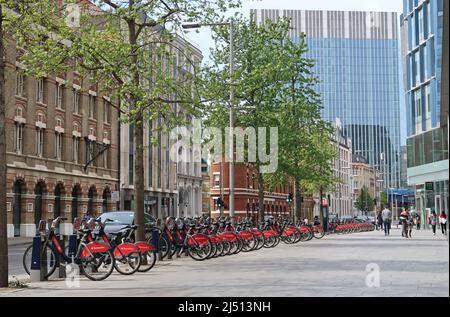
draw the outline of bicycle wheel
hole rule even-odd
[[[120,274],[125,275],[131,275],[138,271],[141,264],[142,259],[141,254],[139,251],[133,251],[125,255],[119,253],[118,255],[116,251],[115,252],[115,268]]]
[[[78,256],[79,261],[80,269],[85,276],[91,280],[96,281],[103,280],[110,276],[113,271],[115,267],[115,261],[114,256],[111,251],[97,252],[93,253],[89,251],[86,245],[81,244],[78,251],[79,257]]]
[[[43,250],[40,256],[45,255],[47,260],[47,273],[44,278],[47,278],[53,274],[56,269],[57,265],[56,265],[59,258],[55,252],[49,246],[48,248],[47,243],[44,247],[46,251]],[[29,245],[31,246],[28,246],[24,253],[22,260],[22,262],[24,269],[29,276],[31,273],[32,251],[33,245]]]
[[[231,244],[230,241],[222,241],[222,251],[220,255],[221,256],[229,255],[228,254],[231,248]]]
[[[255,248],[255,250],[259,250],[264,247],[265,242],[265,238],[263,234],[260,231],[260,235],[258,236],[257,237],[258,244],[257,245]]]
[[[314,234],[313,232],[315,238],[318,239],[320,239],[324,237],[325,233],[323,229],[318,229],[314,230]]]
[[[158,240],[158,247],[159,251],[161,254],[161,260],[165,258],[168,254],[171,248],[171,244],[167,238],[163,235],[160,235],[159,239]]]
[[[153,268],[154,264],[155,266],[156,258],[156,253],[152,250],[148,250],[144,252],[141,255],[142,258],[140,267],[138,268],[138,272],[146,272]]]
[[[222,254],[224,246],[223,247],[223,242],[217,242],[216,245],[216,253],[214,255],[215,258],[219,257]]]
[[[185,243],[188,247],[187,252],[188,250],[188,255],[193,259],[197,261],[202,261],[207,259],[211,252],[212,248],[210,240],[205,236],[200,234],[196,234],[190,237],[188,235],[185,240]]]
[[[252,238],[244,239],[243,241],[243,245],[242,252],[248,252],[253,251],[256,247],[258,243],[258,242],[254,234],[251,235],[253,236]]]
[[[243,239],[240,239],[238,236],[236,239],[237,244],[237,248],[233,254],[237,254],[241,252],[243,247]]]
[[[215,254],[217,251],[217,245],[218,244],[211,242],[211,251],[207,258],[209,259],[213,258]]]

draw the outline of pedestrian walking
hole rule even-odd
[[[416,220],[416,229],[419,230],[420,230],[421,220],[420,216],[418,215],[420,214],[416,214],[415,218]]]
[[[392,217],[392,212],[387,208],[387,204],[382,212],[382,219],[384,226],[385,236],[389,236],[390,234],[391,225]]]
[[[408,238],[412,237],[411,236],[410,228],[412,227],[410,216],[410,215],[407,209],[406,209],[401,212],[400,217],[401,222],[402,226],[402,237]]]
[[[441,228],[442,234],[446,236],[447,234],[447,217],[445,212],[443,211],[442,211],[440,216],[439,217],[439,221]]]
[[[383,230],[383,225],[382,212],[380,212],[382,211],[378,212],[377,219],[377,230]]]
[[[429,220],[429,224],[432,226],[433,234],[434,235],[436,235],[437,216],[435,211],[434,210],[430,216]]]

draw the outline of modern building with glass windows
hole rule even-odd
[[[310,11],[295,10],[252,10],[253,19],[262,24],[267,19],[275,20],[282,16],[291,18],[291,37],[298,40],[304,32],[309,51],[305,56],[315,60],[314,72],[320,81],[315,90],[322,95],[323,118],[333,122],[338,118],[341,120],[344,134],[352,139],[352,154],[364,156],[371,166],[380,171],[384,188],[398,187],[400,180],[400,93],[400,53],[398,35],[398,13],[387,12]]]
[[[427,208],[432,208],[439,212],[443,210],[448,211],[448,133],[447,122],[441,122],[442,86],[443,23],[444,1],[440,0],[421,1],[417,0],[404,0],[404,8],[401,20],[403,67],[407,113],[407,159],[408,167],[407,172],[408,184],[415,188],[415,194],[416,208],[423,211]]]

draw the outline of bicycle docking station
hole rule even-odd
[[[44,281],[46,280],[45,276],[47,275],[47,254],[41,251],[44,249],[45,239],[46,223],[44,220],[40,220],[38,227],[38,233],[33,239],[32,246],[32,256],[30,270],[30,281],[33,282]]]
[[[61,246],[62,250],[65,250],[66,244],[66,240],[68,241],[70,236],[73,236],[73,225],[70,223],[59,223],[59,233],[58,237],[60,246]],[[59,256],[58,257],[58,277],[61,278],[66,278],[66,262],[63,257]],[[76,252],[76,248],[75,251],[71,250],[68,250],[68,252],[72,252],[71,251],[75,254]]]
[[[52,225],[52,220],[48,220],[48,222],[41,220],[38,226],[38,234],[33,238],[32,245],[32,253],[30,271],[30,282],[36,282],[48,280],[47,276],[48,272],[48,261],[51,261],[50,266],[56,265],[59,268],[49,277],[66,278],[66,264],[62,256],[56,255],[56,258],[51,257],[50,259],[47,258],[48,254],[45,251],[48,246],[46,246],[46,239],[47,231]],[[68,255],[70,258],[74,258],[76,254],[78,244],[77,237],[73,232],[73,225],[69,223],[60,224],[58,229],[57,227],[57,238],[62,250],[65,250],[66,240],[68,241]],[[51,256],[54,253],[50,253]]]

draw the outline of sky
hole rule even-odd
[[[251,9],[287,9],[310,10],[332,10],[355,11],[375,11],[402,12],[403,0],[242,0],[242,8],[237,10],[248,17]],[[208,61],[209,51],[213,44],[210,31],[206,28],[203,28],[197,33],[193,31],[186,33],[186,38],[195,44],[202,50],[206,62]]]
[[[251,9],[282,9],[315,10],[332,10],[355,11],[377,11],[398,12],[400,14],[403,10],[403,0],[242,0],[242,8],[237,10],[248,17]],[[208,63],[210,49],[214,43],[211,37],[211,31],[207,28],[203,28],[198,31],[190,31],[185,34],[186,39],[187,39],[201,49],[204,56],[204,63]],[[403,89],[403,84],[401,81],[400,86],[400,116],[406,119],[406,112]],[[401,144],[406,145],[406,120],[400,120],[401,124]],[[400,78],[402,76],[400,68]],[[400,65],[401,68],[401,60]]]

